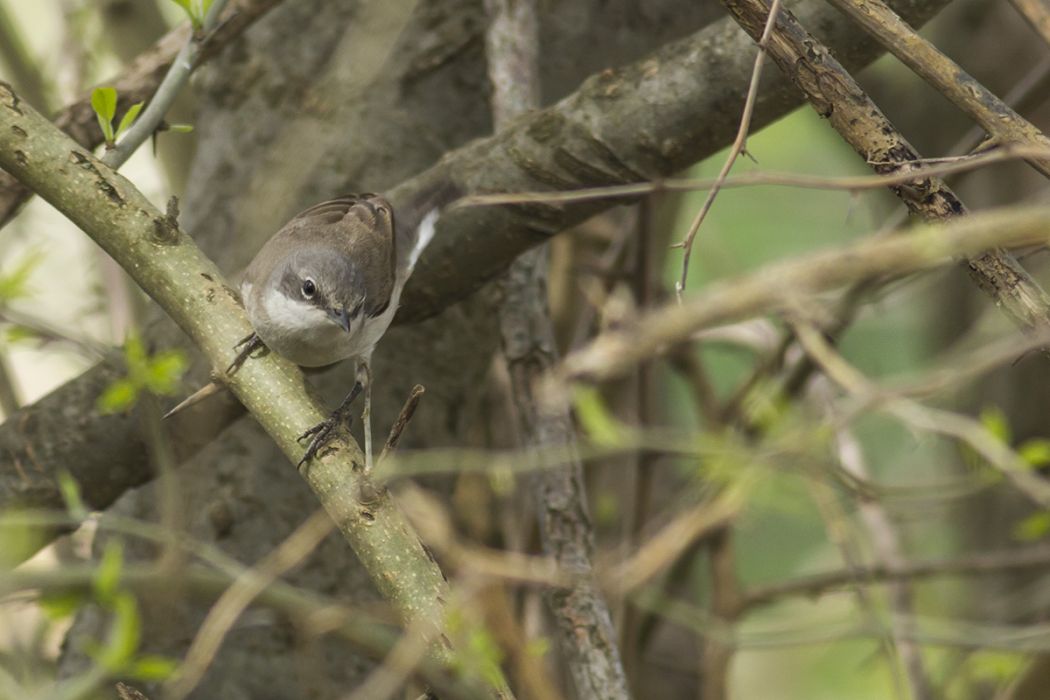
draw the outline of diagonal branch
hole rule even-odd
[[[213,263],[204,256],[191,239],[128,182],[74,142],[23,101],[5,84],[0,82],[0,165],[62,212],[110,254],[195,342],[215,369],[229,366],[237,342],[252,330],[236,296]],[[419,623],[429,627],[434,657],[450,660],[449,651],[440,643],[449,588],[437,566],[385,491],[375,487],[364,471],[361,451],[353,440],[338,441],[308,464],[301,473],[351,546],[381,594],[391,603],[406,624]],[[224,382],[294,464],[303,454],[297,437],[308,427],[322,421],[327,414],[308,396],[301,371],[273,353],[245,364]],[[499,689],[492,695],[506,698],[510,692]]]

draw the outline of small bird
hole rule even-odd
[[[303,367],[323,367],[352,357],[358,365],[355,386],[329,418],[299,436],[300,441],[312,438],[298,466],[308,461],[330,438],[334,429],[349,418],[349,407],[362,390],[365,396],[362,415],[367,470],[372,466],[370,361],[374,349],[393,319],[404,286],[425,246],[432,240],[440,208],[455,198],[455,187],[446,181],[431,187],[401,209],[396,218],[388,200],[372,193],[345,196],[317,204],[298,214],[263,245],[246,270],[241,285],[241,295],[254,332],[237,345],[241,350],[227,372],[232,372],[262,345]]]

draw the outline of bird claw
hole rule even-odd
[[[297,438],[297,442],[301,443],[308,438],[312,438],[297,466],[299,468],[312,459],[321,448],[332,438],[336,427],[345,420],[348,428],[352,420],[352,416],[344,416],[337,410],[324,420],[310,428]]]
[[[226,374],[230,375],[238,369],[247,359],[252,353],[261,348],[265,347],[265,345],[259,336],[254,332],[239,341],[234,347],[235,350],[239,348],[241,349],[233,361],[226,370]]]

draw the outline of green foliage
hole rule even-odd
[[[114,129],[114,123],[118,101],[117,89],[110,87],[100,87],[93,90],[91,97],[91,104],[108,147],[113,146],[120,137],[124,133],[132,126],[142,110],[144,103],[139,102],[129,107],[121,119],[118,126]]]
[[[1027,464],[1033,468],[1039,468],[1050,464],[1050,440],[1038,438],[1029,440],[1020,445],[1017,451],[1019,455]]]
[[[980,422],[989,432],[1003,443],[1009,445],[1012,441],[1012,433],[1007,418],[1001,409],[997,406],[987,406],[981,410],[979,418]]]
[[[168,125],[167,130],[177,133],[191,133],[194,129],[193,125],[190,124],[178,123]]]
[[[1032,514],[1024,518],[1015,525],[1013,529],[1013,534],[1016,539],[1023,541],[1035,541],[1043,538],[1050,530],[1050,512],[1041,511]]]
[[[472,623],[459,610],[449,609],[446,629],[455,639],[453,646],[456,651],[452,663],[455,671],[466,677],[480,678],[496,688],[503,684],[503,678],[500,666],[502,659],[502,651],[490,632],[482,625]]]
[[[75,592],[65,592],[51,593],[43,596],[37,601],[43,613],[52,621],[59,621],[69,618],[79,610],[87,601],[86,597],[80,593]]]
[[[116,115],[117,93],[114,87],[100,87],[94,89],[91,96],[91,104],[107,144],[111,145],[116,141],[112,123]]]
[[[88,511],[81,496],[79,485],[71,474],[67,470],[63,469],[57,475],[59,490],[61,494],[67,510],[71,516],[79,520],[86,518]]]
[[[204,19],[212,3],[212,0],[172,0],[182,8],[190,20],[195,31],[199,31],[203,26]]]
[[[107,543],[93,581],[93,587],[94,593],[99,602],[105,605],[111,603],[117,596],[119,583],[124,561],[122,544],[117,540],[111,540]]]
[[[632,429],[619,421],[609,412],[598,390],[594,387],[582,386],[576,389],[574,394],[576,414],[586,435],[594,445],[612,447],[623,446],[628,442]]]
[[[29,279],[43,259],[43,255],[38,251],[33,251],[28,253],[16,264],[12,270],[0,276],[0,304],[5,304],[14,300],[28,296],[30,292]]]
[[[146,392],[159,396],[171,395],[175,392],[188,364],[184,354],[177,350],[164,351],[151,356],[147,352],[145,347],[138,335],[130,335],[125,344],[125,359],[128,372],[127,376],[112,383],[99,398],[97,405],[101,413],[113,413],[128,410],[136,403],[141,393]]]

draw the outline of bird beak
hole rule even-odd
[[[350,333],[350,317],[349,313],[345,307],[340,308],[332,308],[328,310],[329,315],[347,332]]]

